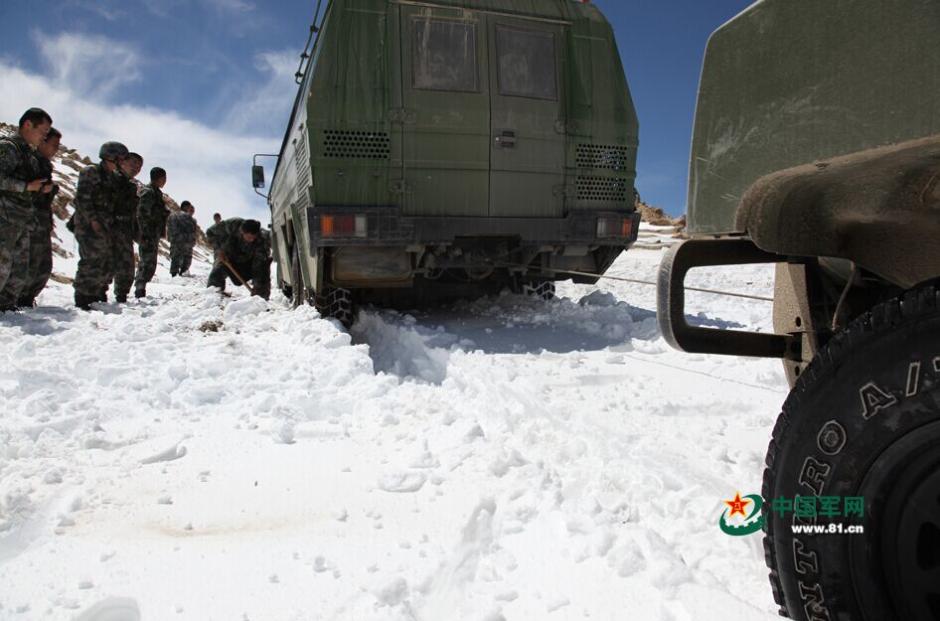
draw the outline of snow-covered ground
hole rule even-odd
[[[716,526],[726,498],[759,491],[763,457],[774,419],[787,390],[779,362],[682,355],[665,345],[654,318],[655,292],[651,287],[607,280],[597,287],[560,285],[560,299],[544,303],[509,294],[411,315],[372,310],[364,312],[350,335],[309,308],[291,311],[283,299],[222,298],[204,288],[206,264],[195,266],[196,278],[171,280],[162,261],[150,300],[83,313],[73,310],[70,287],[56,284],[42,295],[39,308],[0,320],[0,619],[165,620],[549,620],[578,619],[666,621],[775,618],[759,537],[729,538]],[[770,328],[770,307],[764,302],[693,293],[691,303],[703,324]],[[772,292],[772,270],[753,266],[692,275],[696,285],[765,295]],[[653,281],[661,255],[649,231],[643,247],[622,256],[609,274]],[[56,271],[71,275],[75,266],[58,258]]]

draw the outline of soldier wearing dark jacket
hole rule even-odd
[[[143,165],[143,159],[139,154],[131,153],[120,166],[116,179],[116,195],[113,225],[111,231],[113,289],[117,303],[125,303],[134,281],[135,271],[134,242],[138,235],[137,213],[139,184],[135,179]]]
[[[30,308],[35,304],[35,300],[45,287],[51,275],[53,265],[51,236],[54,227],[53,220],[52,204],[58,192],[58,185],[51,192],[38,194],[34,198],[34,217],[33,228],[29,238],[29,269],[27,283],[20,293],[16,305],[21,308]],[[51,182],[53,170],[52,160],[58,151],[62,134],[57,129],[51,128],[44,142],[39,145],[37,156],[38,169],[42,178]]]
[[[271,263],[270,246],[262,234],[260,223],[254,220],[243,220],[238,217],[224,221],[212,227],[212,234],[209,240],[215,251],[215,262],[208,281],[209,286],[218,287],[224,292],[227,278],[239,285],[243,284],[240,279],[245,279],[245,284],[251,283],[252,294],[268,299],[270,295],[270,267]]]
[[[166,171],[159,167],[151,169],[150,174],[151,183],[143,188],[139,198],[137,216],[140,229],[139,252],[139,260],[134,284],[135,290],[135,297],[142,298],[146,296],[146,286],[152,279],[156,270],[160,240],[166,236],[166,227],[169,211],[165,204],[162,189],[165,185],[167,180]]]
[[[92,303],[107,301],[107,289],[112,273],[112,256],[111,229],[113,225],[117,185],[117,171],[120,164],[128,155],[128,150],[122,143],[109,142],[102,145],[99,154],[101,162],[87,167],[80,173],[75,200],[75,212],[73,218],[74,233],[78,242],[80,259],[73,286],[75,291],[75,304],[80,309],[89,310]]]
[[[25,112],[19,121],[18,134],[0,139],[0,312],[15,310],[19,298],[27,283],[29,266],[29,235],[34,225],[34,199],[43,194],[51,193],[56,185],[42,177],[34,151],[45,139],[52,125],[51,116],[36,107]]]
[[[167,232],[171,247],[170,251],[171,257],[170,273],[173,277],[187,273],[191,265],[193,250],[196,242],[197,224],[193,216],[195,207],[188,201],[183,201],[180,212],[171,215],[168,221]]]

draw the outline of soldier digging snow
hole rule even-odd
[[[32,108],[24,113],[19,122],[18,134],[0,139],[0,312],[15,310],[17,301],[27,282],[29,263],[29,236],[34,220],[33,206],[35,197],[51,193],[55,186],[47,179],[42,178],[34,150],[45,140],[53,121],[47,112],[37,108]]]
[[[56,184],[50,192],[38,194],[34,197],[34,225],[29,240],[29,273],[27,283],[19,295],[17,305],[21,308],[30,308],[34,306],[35,300],[45,287],[51,275],[53,265],[51,236],[54,227],[52,206],[59,189]],[[37,161],[42,178],[52,182],[53,165],[52,161],[59,149],[62,134],[57,129],[51,128],[46,139],[38,146]]]
[[[80,174],[74,202],[75,208],[72,224],[79,247],[80,258],[74,282],[75,303],[78,308],[88,311],[94,302],[107,302],[107,288],[112,274],[112,250],[110,230],[113,224],[117,181],[116,172],[120,164],[128,155],[128,150],[123,144],[116,142],[104,143],[99,152],[100,162],[85,168]]]
[[[252,294],[268,300],[270,293],[270,247],[262,234],[260,222],[253,220],[243,220],[239,218],[231,218],[211,227],[212,234],[209,240],[215,251],[215,262],[208,281],[208,286],[220,288],[224,292],[227,278],[239,285],[251,283]]]
[[[166,225],[169,212],[164,200],[162,189],[165,185],[167,180],[167,174],[164,169],[156,167],[150,170],[150,184],[144,187],[139,198],[137,216],[141,234],[139,244],[139,260],[135,280],[135,297],[142,298],[146,296],[146,286],[152,279],[156,270],[160,240],[166,236]]]
[[[117,170],[116,184],[114,222],[111,230],[113,290],[117,303],[125,303],[133,285],[135,273],[134,241],[139,235],[137,219],[138,196],[139,186],[135,179],[142,169],[144,160],[138,153],[130,153]]]
[[[187,274],[192,261],[193,248],[196,242],[197,225],[193,216],[195,207],[188,201],[184,201],[179,212],[170,216],[167,228],[168,237],[171,247],[170,251],[171,259],[170,273],[172,277]]]

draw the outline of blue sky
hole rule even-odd
[[[89,153],[106,133],[153,157],[149,163],[180,169],[175,190],[172,172],[168,189],[177,199],[183,194],[240,214],[265,208],[262,200],[251,195],[245,168],[252,152],[277,150],[294,91],[293,76],[316,0],[4,0],[4,18],[0,23],[0,85],[5,94],[0,103],[0,119],[13,121],[24,104],[47,106],[66,135],[64,142]],[[597,1],[614,26],[641,123],[638,187],[646,200],[676,214],[684,211],[689,143],[702,53],[709,33],[751,3],[747,0],[669,0],[661,2]]]

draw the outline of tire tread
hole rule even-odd
[[[907,321],[936,312],[940,304],[940,282],[932,282],[912,289],[897,297],[876,306],[855,320],[843,330],[835,334],[826,346],[820,350],[799,378],[785,401],[774,428],[765,460],[762,495],[766,499],[772,497],[776,482],[775,465],[778,461],[777,457],[784,443],[791,420],[805,394],[824,376],[827,369],[840,363],[863,340],[890,330]],[[777,568],[777,559],[773,544],[774,530],[767,503],[764,504],[764,543],[765,561],[770,571],[769,577],[775,602],[780,606],[779,614],[784,617],[792,618],[786,604],[780,574]]]

